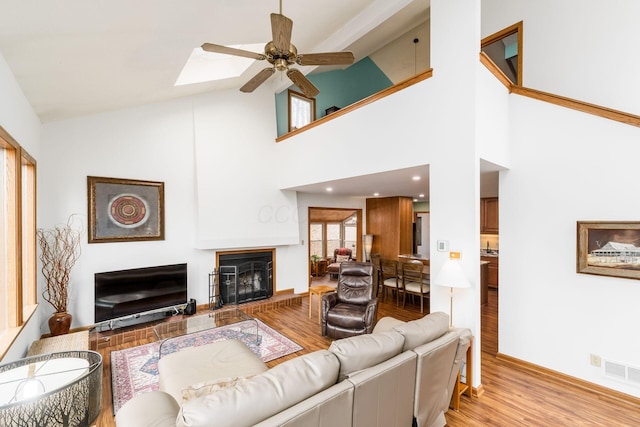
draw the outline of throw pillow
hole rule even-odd
[[[437,312],[424,316],[423,318],[398,325],[393,327],[393,329],[403,335],[405,339],[404,344],[403,351],[415,348],[423,344],[427,343],[444,335],[449,329],[449,315],[443,312]]]
[[[253,374],[249,376],[243,376],[230,378],[222,378],[215,380],[198,383],[188,387],[182,390],[182,394],[183,402],[213,393],[213,392],[224,389],[233,387],[254,376]]]
[[[350,260],[348,259],[350,259],[348,255],[337,255],[336,258],[336,262],[345,262]]]

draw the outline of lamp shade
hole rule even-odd
[[[445,263],[432,283],[438,286],[441,286],[453,288],[467,288],[471,286],[458,260],[452,259],[448,259]]]
[[[91,425],[99,415],[101,408],[102,357],[99,353],[91,351],[66,351],[35,356],[0,365],[0,425],[9,427],[28,426],[46,427],[51,426],[64,426],[75,427]]]
[[[370,255],[372,250],[373,240],[373,235],[371,234],[365,234],[363,237],[363,242],[365,253],[365,257],[367,261],[370,259]]]

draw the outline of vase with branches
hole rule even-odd
[[[44,299],[52,305],[55,311],[49,321],[51,335],[61,335],[69,332],[71,321],[71,314],[67,312],[68,308],[70,285],[70,276],[71,270],[81,255],[80,244],[81,231],[74,226],[74,215],[70,215],[66,224],[56,226],[49,229],[39,228],[36,232],[38,242],[40,249],[40,259],[42,263],[41,271],[45,280],[45,285],[42,295]]]

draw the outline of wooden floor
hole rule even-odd
[[[482,383],[485,391],[480,398],[469,399],[463,395],[460,412],[449,411],[446,415],[449,427],[487,426],[640,426],[640,407],[627,403],[611,400],[576,387],[523,371],[495,358],[497,347],[497,291],[489,291],[489,304],[482,309]],[[309,320],[309,300],[305,296],[301,304],[256,314],[256,317],[301,345],[305,350],[267,363],[272,366],[299,355],[328,347],[332,341],[320,335],[320,327],[317,316],[317,298],[313,297],[313,317]],[[145,339],[131,342],[100,351],[104,359],[102,412],[95,425],[107,427],[115,426],[112,410],[111,393],[110,351],[143,344],[149,341]],[[408,306],[404,309],[396,307],[395,303],[389,300],[380,304],[379,317],[392,316],[406,321],[421,317],[419,304]]]

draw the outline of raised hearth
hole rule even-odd
[[[159,323],[181,320],[184,315],[175,315],[162,320],[129,327],[125,327],[115,330],[109,330],[102,332],[92,330],[89,335],[90,349],[96,351],[128,343],[137,342],[140,344],[144,341],[149,342],[158,341],[154,332],[153,327]],[[290,293],[276,295],[270,298],[243,304],[239,308],[248,315],[253,316],[255,313],[264,312],[275,309],[302,304],[302,296]],[[208,313],[210,311],[201,306],[196,315]]]

